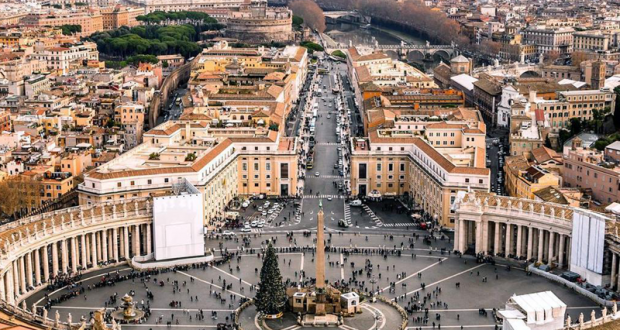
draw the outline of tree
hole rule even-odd
[[[620,86],[614,88],[614,92],[616,97],[615,107],[613,110],[613,121],[615,126],[617,130],[620,129]]]
[[[304,21],[303,18],[299,17],[300,16],[293,15],[292,22],[293,27],[296,29],[300,29]]]
[[[336,50],[331,53],[332,56],[339,57],[345,59],[347,58],[346,54],[340,50]]]
[[[282,277],[279,269],[278,260],[274,249],[271,243],[270,243],[267,248],[261,269],[259,287],[255,299],[255,304],[258,311],[264,314],[277,314],[283,311],[286,301],[285,287],[282,282]]]
[[[295,15],[301,17],[307,26],[320,32],[324,32],[326,27],[325,21],[325,17],[322,10],[314,1],[310,0],[296,0],[288,4],[290,8]]]
[[[82,30],[82,26],[80,25],[76,25],[66,24],[68,25],[63,25],[61,26],[61,30],[63,35],[72,35],[75,33],[80,33]]]
[[[553,64],[560,56],[560,55],[559,51],[553,50],[546,52],[543,56],[543,60],[544,64],[548,64],[546,65]]]

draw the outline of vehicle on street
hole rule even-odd
[[[251,227],[249,225],[245,225],[241,230],[241,232],[249,232],[251,231]]]
[[[362,206],[362,201],[358,199],[352,201],[348,204],[351,206]]]
[[[244,203],[243,201],[242,207],[245,208],[249,207],[250,203],[249,201],[245,201]]]
[[[257,222],[256,221],[252,221],[250,226],[253,228],[257,226]]]
[[[224,231],[222,235],[226,237],[231,237],[236,235],[232,232],[227,230],[225,231]]]
[[[339,227],[348,228],[350,227],[348,221],[347,223],[344,219],[340,219],[338,222],[338,225]]]
[[[261,215],[263,216],[267,216],[268,212],[267,214],[267,211],[263,210],[265,211],[262,211]]]
[[[320,173],[319,172],[315,172],[315,176],[318,177],[320,176]]]
[[[327,199],[328,201],[332,201],[334,199],[330,196],[328,196]]]

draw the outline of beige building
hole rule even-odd
[[[375,128],[370,130],[367,138],[352,138],[351,173],[351,189],[353,195],[365,196],[378,194],[385,197],[401,196],[420,205],[435,218],[439,225],[452,227],[454,220],[450,207],[458,191],[475,190],[488,191],[490,184],[489,171],[485,166],[485,126],[477,110],[446,110],[445,116],[450,120],[443,122],[423,119],[422,113],[433,114],[433,111],[420,111],[417,116],[409,116],[402,114],[389,121],[384,121],[383,126],[391,128]],[[384,116],[392,111],[384,110]]]
[[[21,24],[43,27],[44,26],[80,25],[82,28],[81,34],[87,36],[103,30],[103,16],[98,12],[88,12],[85,11],[81,12],[64,12],[60,14],[30,14],[21,19]]]
[[[560,186],[560,177],[555,173],[549,171],[537,165],[531,165],[523,155],[506,157],[504,168],[506,180],[505,185],[506,192],[509,196],[530,199],[535,199],[535,192],[548,187],[556,187]]]
[[[610,48],[610,42],[611,38],[610,34],[603,31],[583,31],[581,32],[575,32],[573,35],[573,51],[588,51],[592,52],[601,51],[608,51]]]
[[[145,15],[145,8],[138,8],[119,6],[114,6],[101,9],[103,29],[108,30],[115,29],[124,26],[131,27],[139,25],[139,22],[136,18],[141,15]]]
[[[564,184],[567,187],[591,189],[593,198],[599,202],[605,204],[609,204],[620,200],[620,169],[614,163],[605,161],[603,152],[600,152],[594,149],[587,149],[581,146],[581,140],[575,137],[573,144],[568,152],[564,157],[564,167],[562,173]]]

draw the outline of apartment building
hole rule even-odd
[[[541,25],[533,25],[522,30],[523,40],[523,44],[532,45],[536,45],[538,53],[546,53],[552,51],[556,51],[562,54],[572,52],[573,42],[573,33],[576,31],[570,27],[556,27]]]
[[[41,27],[49,26],[53,27],[65,25],[79,25],[82,27],[81,34],[87,36],[103,30],[103,16],[97,11],[89,12],[91,11],[65,12],[52,14],[50,13],[32,13],[21,19],[21,24],[25,25]]]
[[[442,226],[450,226],[452,219],[449,207],[457,191],[470,188],[487,191],[490,185],[489,172],[485,167],[486,154],[485,135],[486,129],[480,113],[476,109],[458,108],[410,109],[395,107],[389,108],[377,108],[365,110],[368,123],[367,138],[352,138],[351,173],[351,187],[353,195],[379,194],[387,197],[401,196],[422,205],[434,215]]]
[[[564,156],[564,167],[562,173],[565,187],[584,188],[591,189],[593,199],[604,204],[608,204],[620,200],[620,169],[615,162],[608,162],[605,160],[604,153],[593,149],[587,149],[581,146],[581,139],[575,138],[570,149]]]
[[[488,191],[490,184],[490,172],[484,165],[484,149],[476,150],[472,156],[473,164],[465,166],[457,154],[443,154],[420,137],[411,132],[379,130],[369,134],[368,138],[352,138],[351,173],[351,187],[353,195],[365,196],[371,193],[386,197],[393,196],[401,196],[406,199],[410,199],[421,206],[432,215],[439,225],[453,228],[454,216],[450,208],[459,191],[475,190]]]
[[[185,121],[169,121],[145,133],[143,143],[93,171],[85,175],[84,183],[79,186],[80,204],[96,203],[107,200],[114,200],[148,196],[149,194],[170,189],[172,184],[183,178],[195,186],[204,194],[205,225],[220,213],[232,198],[241,195],[264,194],[275,196],[293,194],[297,191],[296,182],[297,174],[296,145],[294,140],[279,137],[278,132],[270,131],[261,137],[231,133],[229,137],[218,137],[216,132],[212,132],[208,124]]]
[[[131,27],[139,25],[140,22],[136,18],[141,15],[145,15],[146,12],[144,8],[140,8],[128,7],[118,5],[116,6],[103,8],[101,9],[102,23],[102,28],[105,30],[117,29],[123,26]]]
[[[538,191],[548,187],[559,187],[561,180],[558,174],[547,170],[541,166],[530,164],[526,158],[521,154],[516,156],[506,157],[504,167],[505,177],[505,186],[506,192],[509,196],[514,197],[530,199],[535,199],[535,193]]]
[[[615,108],[616,97],[613,91],[603,89],[601,90],[585,90],[565,91],[557,93],[557,100],[543,101],[539,101],[536,106],[544,111],[546,117],[554,130],[558,130],[564,127],[568,127],[569,122],[571,118],[578,118],[588,120],[593,120],[594,110],[602,111],[605,110],[611,110]]]
[[[576,32],[573,35],[573,51],[587,51],[591,52],[602,51],[606,51],[610,50],[611,40],[612,39],[610,33],[606,33],[603,31],[597,30],[592,31],[588,31]]]
[[[72,66],[75,62],[75,66],[81,66],[82,61],[94,60],[98,61],[99,55],[96,44],[91,42],[84,42],[63,47],[61,46],[53,47],[47,47],[40,49],[35,49],[33,57],[47,64],[48,69],[56,71],[61,74],[65,74],[69,73]]]

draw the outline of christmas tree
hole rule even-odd
[[[279,268],[277,257],[274,249],[271,243],[267,247],[260,275],[259,289],[258,290],[255,299],[255,304],[258,311],[264,314],[277,314],[283,311],[286,301],[286,297],[285,288],[282,282],[282,277]]]

